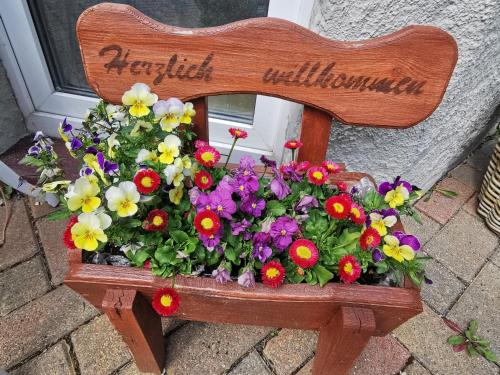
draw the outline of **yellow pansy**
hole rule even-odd
[[[169,191],[169,198],[171,202],[177,205],[179,204],[183,196],[184,189],[184,185],[181,183],[179,186]]]
[[[71,229],[72,240],[74,241],[76,247],[83,250],[92,251],[96,250],[99,244],[98,241],[103,242],[107,242],[108,238],[104,231],[106,229],[111,225],[111,219],[107,214],[101,213],[97,214],[89,213],[83,213],[78,216],[78,222],[73,225]]]
[[[386,194],[384,199],[386,203],[388,203],[391,208],[395,208],[404,204],[406,200],[408,200],[409,196],[409,192],[408,191],[403,185],[399,185],[393,190],[388,191]]]
[[[145,149],[141,149],[138,153],[136,158],[135,161],[138,165],[139,164],[145,161],[151,161],[154,163],[158,163],[159,161],[158,155],[157,155],[156,151],[149,151]]]
[[[179,99],[175,98],[171,98],[167,100],[161,100],[156,103],[153,108],[155,115],[156,120],[159,121],[162,129],[167,132],[171,132],[172,130],[180,125],[180,119],[183,114],[184,110],[184,104]]]
[[[159,161],[164,164],[169,164],[173,163],[174,159],[179,155],[179,148],[181,144],[180,138],[174,135],[169,135],[165,137],[163,142],[158,145],[158,151],[160,152]]]
[[[111,159],[115,158],[116,154],[114,150],[114,148],[120,146],[120,142],[116,139],[117,135],[118,134],[114,133],[107,138],[108,150],[108,155]]]
[[[66,193],[68,207],[70,211],[75,211],[81,208],[84,213],[89,213],[97,209],[101,203],[101,199],[97,195],[100,190],[98,186],[94,184],[90,183],[88,179],[84,177],[79,177],[75,182],[75,184],[70,186],[67,195]]]
[[[118,187],[113,186],[109,188],[106,192],[105,196],[107,200],[108,204],[108,208],[112,211],[116,211],[119,217],[126,217],[134,215],[138,209],[137,203],[140,199],[140,195],[137,190],[136,186],[133,182],[129,181],[125,181],[119,183]]]
[[[163,171],[166,177],[166,181],[168,185],[172,184],[177,187],[181,184],[184,178],[183,169],[183,163],[181,158],[176,158],[173,164],[167,166]]]
[[[56,190],[60,186],[61,188],[69,185],[72,182],[69,180],[59,180],[61,181],[56,181],[43,184],[42,189],[43,191],[48,192],[52,192]]]
[[[389,226],[389,228],[393,226],[397,221],[397,217],[393,215],[389,215],[385,217],[378,213],[370,213],[369,217],[370,217],[371,224],[370,226],[374,228],[378,232],[380,236],[385,236],[387,233],[387,229]]]
[[[402,262],[405,260],[411,260],[415,257],[415,253],[413,249],[408,245],[400,245],[399,241],[397,237],[390,235],[384,236],[383,252],[388,256],[394,258],[397,262]]]
[[[154,105],[158,100],[157,95],[150,92],[150,88],[145,84],[141,83],[137,83],[132,86],[130,90],[126,91],[122,97],[122,101],[124,105],[130,106],[129,112],[132,116],[139,117],[145,116],[149,114],[151,110],[147,107]]]
[[[105,176],[104,172],[99,163],[97,159],[97,156],[89,153],[87,153],[83,158],[83,160],[87,165],[90,168],[97,174],[106,186],[110,184],[109,183]],[[92,178],[96,178],[95,176]]]
[[[196,115],[196,111],[194,110],[193,105],[191,102],[187,102],[186,104],[185,102],[183,109],[183,113],[180,119],[180,122],[186,124],[191,124],[192,118],[192,117]]]

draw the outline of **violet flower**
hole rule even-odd
[[[207,236],[208,235],[199,234],[199,237],[205,247],[209,252],[213,251],[216,246],[219,245],[223,232],[222,227],[218,232],[213,235]]]
[[[304,195],[295,206],[295,211],[299,213],[307,213],[309,208],[312,207],[318,207],[319,205],[318,201],[314,196],[308,195]]]
[[[212,272],[212,277],[214,277],[216,282],[223,284],[229,281],[231,281],[231,278],[228,270],[224,267],[219,266],[217,269]]]
[[[384,257],[380,250],[376,249],[372,252],[372,258],[375,263],[380,261],[384,259]]]
[[[199,196],[202,194],[198,187],[193,187],[188,191],[188,195],[191,203],[192,205],[197,206],[198,204]]]
[[[96,155],[98,152],[96,148],[92,146],[85,148],[85,153],[87,153],[91,154]]]
[[[266,204],[264,199],[257,199],[255,195],[250,195],[243,199],[243,200],[240,205],[240,210],[244,213],[251,215],[254,217],[259,217],[261,216]]]
[[[274,178],[270,184],[270,188],[273,193],[275,194],[278,199],[278,200],[282,200],[291,193],[291,189],[288,185],[283,178],[283,177],[275,167],[274,169],[274,173],[275,177]]]
[[[286,216],[279,217],[273,224],[271,224],[270,232],[269,232],[273,240],[273,245],[279,250],[283,250],[287,248],[291,243],[293,239],[293,235],[299,230],[297,222],[293,218]]]
[[[398,186],[403,185],[408,191],[410,194],[412,191],[412,186],[406,181],[400,179],[400,175],[399,177],[398,175],[393,183],[391,183],[387,181],[383,182],[379,185],[378,190],[379,194],[385,196],[387,192],[393,190]]]
[[[231,229],[231,234],[235,236],[239,235],[240,234],[245,231],[245,230],[251,226],[251,222],[245,219],[241,220],[243,221],[237,222],[232,222],[230,223]]]
[[[236,212],[237,208],[236,203],[231,199],[231,194],[224,191],[213,191],[208,195],[210,208],[220,217],[230,220],[232,219],[232,215]]]
[[[41,150],[40,147],[36,146],[31,146],[28,150],[28,155],[30,156],[34,156],[34,157],[38,156]]]
[[[295,182],[299,182],[302,180],[302,176],[297,173],[295,169],[295,164],[296,163],[292,162],[291,163],[284,165],[280,168],[282,173],[291,180]]]
[[[72,125],[67,122],[67,118],[64,118],[64,119],[61,125],[62,130],[66,133],[71,131],[73,129]]]
[[[98,152],[96,156],[98,164],[104,172],[105,173],[109,175],[118,170],[119,168],[118,164],[104,159],[104,156],[102,152]]]
[[[246,176],[239,176],[234,179],[232,183],[233,191],[237,193],[241,198],[245,198],[251,193],[257,192],[259,188],[259,183],[258,178],[254,175],[250,175]]]
[[[248,270],[244,272],[238,277],[238,284],[244,287],[250,288],[251,287],[255,287],[255,280],[253,272],[250,270]]]
[[[264,263],[272,254],[272,249],[267,245],[265,244],[259,243],[253,246],[252,256],[254,259],[258,259],[261,263]]]
[[[85,176],[93,174],[93,169],[92,169],[88,167],[84,167],[80,169],[79,174],[81,176]]]
[[[74,137],[71,142],[70,146],[72,151],[75,151],[79,149],[83,146],[83,144],[81,140],[75,137]]]
[[[263,154],[260,158],[260,160],[263,164],[265,167],[272,168],[276,168],[277,164],[276,161],[272,160],[268,158],[264,155]]]
[[[419,241],[416,236],[406,234],[400,231],[396,231],[391,234],[396,237],[399,241],[399,245],[401,246],[403,245],[407,245],[411,247],[414,251],[419,251],[421,246],[420,242]]]

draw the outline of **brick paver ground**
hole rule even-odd
[[[500,245],[497,237],[487,229],[475,211],[482,175],[492,148],[490,144],[480,149],[439,183],[436,187],[456,191],[460,196],[450,200],[434,190],[430,201],[417,203],[425,224],[420,225],[404,220],[408,232],[418,235],[422,242],[424,251],[433,257],[428,266],[429,275],[434,281],[434,286],[424,286],[422,293],[425,306],[425,312],[395,330],[394,334],[383,338],[373,338],[353,367],[351,374],[389,375],[397,374],[416,375],[463,375],[500,374],[500,368],[480,358],[470,359],[463,353],[453,353],[445,340],[452,332],[440,321],[443,315],[464,325],[471,319],[478,318],[480,334],[491,340],[495,349],[500,351]],[[0,370],[4,369],[15,375],[61,374],[92,375],[99,374],[136,375],[140,374],[127,348],[108,320],[78,295],[61,284],[67,268],[64,248],[58,239],[65,224],[50,222],[45,217],[52,209],[37,205],[34,201],[17,197],[12,201],[14,213],[7,232],[7,242],[0,250]],[[164,331],[167,335],[167,358],[166,375],[307,375],[311,373],[317,335],[313,332],[271,328],[199,323],[164,319]],[[0,225],[3,219],[5,207],[0,207]]]

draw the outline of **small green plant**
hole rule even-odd
[[[454,352],[460,352],[466,350],[469,356],[475,356],[479,354],[489,361],[494,363],[498,363],[496,355],[490,348],[490,341],[482,339],[477,335],[478,324],[476,320],[471,320],[468,325],[468,327],[464,332],[458,325],[458,324],[448,319],[443,317],[444,323],[452,330],[458,334],[456,335],[450,336],[447,341],[452,347]]]
[[[459,195],[455,192],[450,190],[440,189],[442,188],[433,187],[424,195],[423,200],[425,202],[429,201],[432,195],[432,192],[436,192],[442,195],[447,198],[452,199],[453,199]]]

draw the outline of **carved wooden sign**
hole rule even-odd
[[[457,46],[452,37],[438,28],[427,26],[411,26],[387,36],[366,41],[342,42],[326,39],[291,22],[272,18],[249,19],[222,26],[202,29],[185,29],[162,24],[147,17],[128,5],[103,3],[86,10],[78,19],[77,32],[87,80],[98,95],[108,101],[119,104],[123,93],[135,82],[145,82],[162,98],[174,96],[185,100],[211,95],[234,93],[251,93],[275,96],[302,103],[325,111],[347,124],[403,128],[415,125],[429,116],[438,106],[443,96],[457,60]]]

